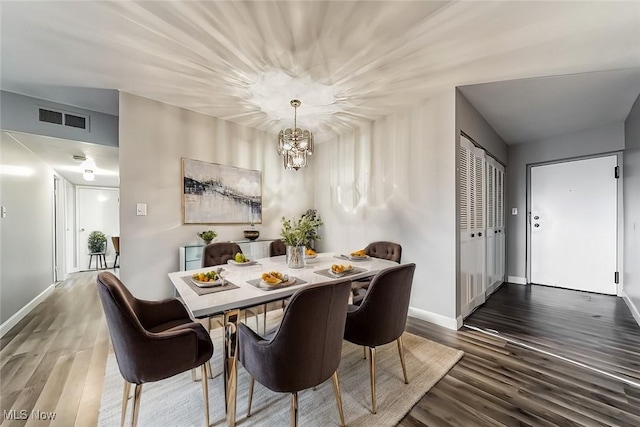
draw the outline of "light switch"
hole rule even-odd
[[[136,211],[136,215],[139,216],[146,216],[147,214],[147,204],[139,203],[137,205]]]
[[[512,208],[512,212],[511,210],[512,215],[517,215],[518,213],[518,209],[516,208]]]

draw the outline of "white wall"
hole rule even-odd
[[[306,170],[285,171],[276,152],[277,136],[126,93],[120,93],[119,143],[120,149],[120,184],[121,278],[134,294],[142,298],[154,299],[171,296],[173,290],[166,273],[178,270],[178,248],[182,245],[199,242],[196,233],[209,227],[218,232],[218,241],[242,239],[242,231],[247,225],[182,225],[181,188],[181,157],[263,171],[263,224],[255,226],[261,231],[261,238],[279,238],[281,216],[298,216],[313,206],[313,166]],[[147,203],[148,216],[136,216],[136,203]],[[316,159],[315,154],[311,160],[312,166]]]
[[[0,219],[0,323],[3,323],[48,288],[53,282],[53,170],[28,150],[4,132],[1,132],[0,149],[0,162],[2,170],[0,174],[0,204],[6,208],[7,217]],[[16,166],[25,168],[31,173],[27,176],[19,176],[8,174],[7,166]]]
[[[455,327],[456,307],[455,140],[455,91],[451,89],[410,109],[376,121],[371,126],[319,145],[313,157],[316,187],[315,206],[325,223],[323,240],[318,241],[318,247],[323,250],[344,252],[362,248],[371,241],[388,240],[400,243],[403,248],[402,262],[413,262],[417,265],[410,306],[435,321],[442,320],[449,326]]]
[[[506,171],[506,207],[507,249],[507,275],[522,278],[526,278],[526,223],[527,219],[526,206],[526,169],[528,164],[532,164],[624,150],[625,145],[624,132],[624,123],[618,123],[590,130],[522,144],[508,146],[508,167]],[[513,207],[518,208],[518,215],[512,216],[510,211]]]
[[[640,325],[640,198],[640,96],[635,102],[625,122],[625,147],[623,163],[624,193],[624,269],[623,276],[624,292],[627,296],[637,321]]]

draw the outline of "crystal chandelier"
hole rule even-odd
[[[312,155],[313,151],[313,135],[311,131],[297,128],[297,108],[301,105],[301,101],[295,99],[290,101],[291,106],[294,107],[294,129],[288,128],[279,132],[278,154],[283,156],[283,164],[286,169],[291,169],[298,170],[299,168],[307,166],[307,155]]]

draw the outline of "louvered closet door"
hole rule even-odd
[[[495,248],[495,257],[496,261],[495,274],[493,281],[495,283],[500,284],[504,281],[505,275],[506,263],[505,265],[506,251],[505,220],[504,205],[504,198],[505,190],[504,186],[505,168],[496,162],[496,193],[495,197],[496,201],[495,209],[496,219],[496,226],[495,231],[497,236]]]
[[[484,302],[486,281],[485,283],[486,223],[485,168],[484,151],[474,147],[468,139],[461,136],[459,166],[460,198],[460,261],[461,293],[460,298],[462,315],[466,316],[477,306]]]
[[[487,157],[486,162],[486,219],[487,223],[486,232],[486,284],[488,289],[495,285],[498,275],[498,268],[497,243],[498,237],[496,200],[497,192],[496,178],[497,176],[497,163],[492,157]]]

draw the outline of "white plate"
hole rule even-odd
[[[362,256],[357,256],[349,255],[348,258],[353,261],[361,261],[369,259],[370,257],[367,255],[360,257]]]
[[[191,281],[197,286],[203,288],[207,288],[212,287],[221,286],[225,283],[222,279],[214,280],[216,281],[202,282],[195,279],[191,278]]]
[[[318,255],[317,254],[313,255],[306,255],[305,253],[305,259],[314,259],[318,257]]]
[[[229,264],[239,266],[247,266],[257,264],[257,261],[253,260],[241,263],[239,263],[234,260],[231,260],[231,259],[226,262]]]
[[[328,272],[335,277],[341,277],[353,271],[353,268],[344,271],[340,273],[337,273],[335,272],[330,268],[329,267]]]

